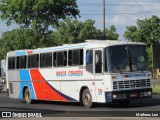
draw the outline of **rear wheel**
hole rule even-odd
[[[29,90],[28,87],[25,91],[24,96],[25,101],[27,104],[31,104],[32,102],[31,95]]]
[[[84,106],[88,108],[92,107],[93,103],[92,102],[92,97],[90,92],[89,89],[85,89],[83,92],[82,97],[82,102]]]

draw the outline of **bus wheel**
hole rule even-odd
[[[92,97],[90,92],[89,89],[85,89],[83,92],[82,97],[82,102],[84,106],[88,108],[92,107],[93,103],[92,102]]]
[[[31,104],[32,102],[32,101],[29,89],[27,88],[25,91],[24,95],[25,101],[27,104]]]
[[[119,102],[120,106],[124,106],[124,107],[129,105],[130,101],[129,100],[127,101],[121,101]]]

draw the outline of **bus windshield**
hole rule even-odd
[[[108,71],[112,73],[119,73],[128,72],[143,71],[147,70],[147,66],[145,54],[145,46],[143,45],[121,45],[119,46],[112,46],[108,48],[106,48],[106,57],[108,57],[108,62],[107,67],[108,65]]]

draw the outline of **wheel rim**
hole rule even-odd
[[[84,102],[86,105],[90,104],[91,98],[90,94],[88,92],[84,97]]]
[[[28,91],[26,94],[26,100],[29,101],[30,101],[30,95]]]

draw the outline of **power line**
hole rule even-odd
[[[158,5],[156,6],[160,5],[160,3],[149,3],[151,4],[145,3],[141,3],[143,4],[105,4],[105,6],[149,6]],[[88,3],[84,4],[76,4],[79,6],[103,6],[103,4],[97,3]]]
[[[125,13],[126,12],[122,13],[123,12],[119,13],[118,12],[112,13],[107,13],[107,15],[115,15],[116,13],[116,15],[129,14],[129,15],[134,14],[148,14],[155,13],[159,13],[159,11],[155,11],[153,12],[134,12],[136,13],[131,12]],[[80,12],[80,15],[93,15],[102,16],[104,14],[100,13],[83,13],[81,14]]]

